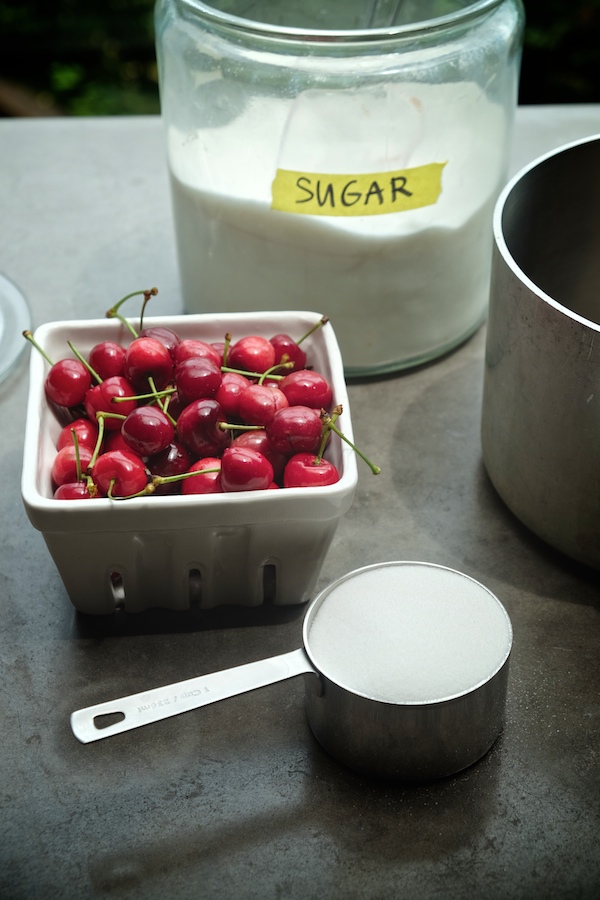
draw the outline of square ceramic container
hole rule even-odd
[[[41,532],[75,609],[88,614],[113,614],[117,608],[133,613],[152,608],[183,610],[195,606],[206,609],[232,604],[247,606],[301,604],[310,599],[340,519],[350,507],[357,482],[356,457],[351,448],[333,434],[326,455],[340,470],[340,480],[331,486],[203,495],[150,496],[125,500],[54,500],[50,472],[61,427],[45,400],[44,383],[49,366],[40,353],[32,350],[22,483],[23,500],[30,522]],[[145,318],[144,325],[164,325],[173,329],[182,337],[221,342],[228,331],[234,340],[252,333],[269,338],[280,332],[300,337],[321,317],[319,313],[300,311]],[[53,361],[70,354],[67,339],[83,354],[104,339],[128,343],[132,336],[118,319],[52,322],[39,327],[34,337]],[[308,364],[328,378],[333,388],[334,404],[342,404],[343,412],[336,425],[352,440],[352,426],[340,351],[331,323],[315,331],[303,344],[308,356]]]

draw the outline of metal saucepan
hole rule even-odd
[[[487,336],[481,432],[483,458],[492,483],[511,511],[543,541],[579,561],[600,570],[600,492],[598,482],[598,463],[600,455],[600,143],[600,134],[561,147],[531,162],[508,183],[497,201],[494,217],[494,251]]]
[[[318,742],[338,760],[361,773],[390,778],[417,780],[433,779],[453,774],[474,763],[490,748],[502,730],[512,638],[511,620],[499,600],[479,582],[453,569],[429,563],[405,561],[365,566],[332,583],[309,605],[303,624],[303,648],[278,656],[78,710],[71,715],[72,731],[85,744],[302,674],[306,675],[305,695],[308,723]]]

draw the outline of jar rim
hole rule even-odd
[[[397,25],[391,25],[383,27],[354,29],[316,29],[277,25],[245,18],[216,9],[202,0],[181,0],[183,5],[191,8],[216,24],[229,27],[235,30],[259,36],[288,40],[325,43],[346,42],[353,43],[386,40],[418,35],[422,33],[446,29],[482,15],[503,3],[506,0],[474,0],[466,6],[453,12],[428,19]]]

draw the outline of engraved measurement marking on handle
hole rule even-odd
[[[75,711],[71,716],[71,727],[75,737],[83,743],[88,743],[186,712],[305,673],[317,674],[303,648],[288,653],[142,692]]]

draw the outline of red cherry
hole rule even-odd
[[[98,428],[97,424],[86,418],[77,418],[73,422],[66,425],[62,428],[57,441],[57,449],[59,450],[66,446],[72,446],[74,443],[72,430],[75,430],[79,447],[85,446],[93,451],[97,442],[98,434]]]
[[[90,352],[88,358],[89,364],[102,380],[117,375],[122,376],[124,369],[124,362],[126,353],[126,349],[121,345],[111,341],[103,341],[93,347]]]
[[[196,459],[206,456],[218,456],[224,447],[228,445],[230,441],[228,433],[219,427],[219,423],[225,423],[226,419],[220,406],[213,398],[205,398],[191,402],[181,413],[177,421],[177,432],[182,443],[193,455]]]
[[[290,406],[284,393],[277,388],[261,384],[251,384],[239,395],[238,414],[246,424],[255,425],[266,425],[273,417],[277,410]]]
[[[171,477],[186,473],[192,463],[192,458],[186,449],[178,442],[174,440],[161,452],[150,457],[145,464],[152,475]],[[175,481],[157,485],[154,492],[160,495],[181,493],[184,481]]]
[[[86,481],[77,481],[70,483],[62,484],[56,490],[54,494],[54,499],[61,500],[76,500],[95,499],[99,496],[97,491],[93,485],[92,490]]]
[[[229,372],[225,372],[222,376],[221,384],[215,396],[215,398],[221,405],[225,414],[228,418],[238,418],[239,397],[244,390],[251,384],[250,380],[241,374]]]
[[[136,454],[116,450],[107,452],[99,456],[92,470],[92,477],[99,490],[104,496],[125,497],[140,493],[147,486],[148,476],[143,462]]]
[[[267,458],[273,467],[275,480],[279,480],[283,473],[283,470],[288,458],[287,456],[275,450],[272,446],[265,429],[261,429],[242,432],[235,437],[231,446],[242,446],[251,448],[260,452]]]
[[[166,346],[154,337],[139,337],[134,339],[128,347],[126,353],[124,367],[124,375],[138,391],[147,391],[149,387],[149,379],[152,378],[157,389],[161,390],[165,388],[171,380],[173,372],[173,361],[170,353]]]
[[[125,441],[120,429],[117,431],[113,430],[106,433],[104,441],[104,452],[116,450],[123,450],[132,454],[133,450]],[[119,419],[120,426],[122,423]]]
[[[158,453],[166,449],[174,438],[174,428],[168,417],[159,407],[147,405],[138,407],[130,413],[122,424],[121,433],[126,444],[139,456],[150,456]]]
[[[174,359],[176,364],[190,358],[209,358],[219,369],[222,363],[222,355],[209,343],[196,339],[183,339],[177,347],[174,354]]]
[[[177,391],[169,395],[167,408],[170,418],[177,420],[181,412],[185,408],[185,404],[179,395]]]
[[[271,421],[267,424],[266,429],[272,447],[279,452],[289,455],[300,452],[315,452],[319,447],[322,437],[322,424],[319,412],[315,409],[304,406],[290,406],[276,412]]]
[[[97,421],[97,413],[108,412],[126,416],[137,407],[137,401],[132,399],[121,402],[114,402],[113,397],[133,398],[136,394],[131,384],[124,378],[120,376],[112,376],[100,384],[90,388],[85,397],[85,409],[88,416],[92,421]],[[122,420],[113,418],[107,417],[104,423],[105,430],[117,430],[121,428]]]
[[[306,354],[293,338],[286,334],[278,334],[269,339],[275,350],[275,365],[288,360],[294,364],[294,370],[301,370],[305,368],[307,360]]]
[[[52,481],[55,486],[75,482],[78,480],[77,462],[77,456],[74,444],[72,443],[59,450],[53,461],[51,469],[51,475]],[[92,458],[92,450],[85,446],[79,448],[79,457],[81,470],[85,471]]]
[[[176,332],[169,328],[164,326],[150,326],[139,331],[138,337],[151,337],[156,339],[166,347],[170,354],[172,359],[175,360],[175,352],[181,341]]]
[[[225,346],[226,346],[224,341],[219,341],[217,342],[211,342],[210,345],[216,352],[219,358],[219,365],[223,365],[225,350]]]
[[[298,371],[292,371],[280,381],[278,386],[288,399],[290,406],[301,405],[317,409],[330,409],[333,397],[332,389],[328,381],[319,373],[312,370],[303,369]]]
[[[182,403],[187,405],[194,400],[215,396],[221,384],[222,376],[220,368],[210,359],[206,357],[190,357],[179,362],[175,368],[174,379],[178,395]]]
[[[91,376],[89,371],[79,359],[65,358],[53,364],[50,369],[46,378],[45,385],[46,396],[53,402],[64,407],[73,407],[82,404],[91,384]]]
[[[264,490],[268,489],[273,480],[273,468],[268,460],[259,452],[250,448],[237,446],[232,446],[224,450],[221,460],[221,486],[225,492]]]
[[[298,487],[315,487],[333,484],[339,481],[339,473],[336,467],[329,461],[310,453],[298,453],[290,458],[285,467],[283,475],[283,483],[285,488]]]
[[[272,368],[275,363],[275,348],[267,339],[259,336],[248,336],[240,339],[231,345],[228,352],[227,363],[229,367],[241,369],[252,372],[263,373],[268,369]]]
[[[184,495],[215,493],[222,493],[222,488],[220,479],[221,459],[214,457],[206,457],[197,461],[190,467],[188,471],[199,471],[211,469],[216,469],[220,471],[212,471],[186,478],[181,481],[181,490]]]

